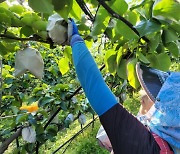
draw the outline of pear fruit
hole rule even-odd
[[[4,13],[5,14],[10,18],[12,18],[14,15],[12,12],[2,7],[0,7],[0,13]]]
[[[14,5],[9,8],[10,11],[15,13],[18,14],[22,14],[23,13],[25,9],[20,5]]]
[[[48,31],[48,35],[52,40],[55,44],[60,44],[58,45],[66,44],[67,40],[68,40],[67,33],[67,23],[62,17],[57,14],[54,14],[48,18],[48,24],[46,30]]]
[[[33,21],[32,27],[37,30],[40,31],[46,31],[46,29],[48,22],[46,21],[35,21],[34,23]]]
[[[86,123],[86,118],[84,114],[81,114],[78,119],[78,122],[83,125]]]
[[[25,25],[32,26],[35,21],[41,20],[39,16],[34,13],[33,14],[29,13],[28,13],[24,15],[21,20]]]
[[[48,36],[48,35],[47,31],[39,31],[37,34],[37,35],[46,40]]]

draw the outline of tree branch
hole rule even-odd
[[[3,82],[2,75],[2,57],[0,55],[0,107],[1,109],[2,101],[2,86]]]
[[[1,39],[10,39],[22,41],[35,41],[43,43],[48,43],[49,45],[50,42],[46,40],[47,41],[45,41],[39,38],[42,38],[37,35],[33,35],[32,37],[25,38],[21,38],[17,37],[4,34],[0,34]]]
[[[0,4],[1,3],[5,1],[7,0],[0,0]]]
[[[74,135],[68,140],[58,148],[52,153],[55,154],[57,152],[68,143],[71,142],[72,142],[72,140],[76,138],[79,134],[83,132],[83,130],[87,129],[98,117],[97,115],[95,118],[84,127]]]
[[[140,37],[140,35],[136,28],[134,28],[132,24],[124,18],[110,8],[104,1],[105,0],[96,0],[112,15],[112,17],[113,17],[122,21],[123,22],[130,28]],[[149,39],[144,36],[142,38],[147,42],[149,42]]]
[[[76,1],[85,14],[88,16],[91,21],[94,21],[95,18],[94,17],[90,11],[86,4],[83,0],[76,0]]]
[[[59,107],[56,111],[50,118],[44,127],[44,131],[51,122],[54,118],[59,112],[61,109],[61,107]],[[81,86],[79,87],[75,90],[73,94],[67,97],[66,96],[66,100],[69,100],[73,97],[80,91],[82,87]],[[105,65],[102,65],[100,69],[99,68],[100,71],[105,68]]]
[[[46,124],[45,123],[44,130],[45,130],[54,118],[59,112],[61,109],[61,107],[59,107],[52,115]],[[69,100],[77,94],[78,94],[78,93],[81,89],[82,87],[81,86],[79,87],[75,90],[73,94],[67,97],[66,96],[66,100]],[[39,142],[36,142],[36,152],[37,154],[40,145]],[[105,64],[101,66],[99,70],[101,71],[101,70],[105,68]]]
[[[8,148],[9,144],[13,142],[13,140],[14,140],[21,135],[22,128],[19,129],[12,135],[6,140],[1,144],[0,149],[0,154],[3,154],[6,149]]]

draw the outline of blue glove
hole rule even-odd
[[[76,34],[79,35],[78,29],[76,24],[75,24],[74,20],[70,18],[68,21],[68,39],[70,43],[70,41],[72,36]]]
[[[76,34],[80,35],[79,34],[78,29],[76,24],[75,23],[73,19],[71,19],[72,29],[72,36]]]

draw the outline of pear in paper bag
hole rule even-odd
[[[74,121],[74,116],[71,112],[70,115],[69,113],[65,120],[66,122],[66,120],[70,120],[71,122]]]
[[[43,60],[40,53],[36,50],[28,47],[29,48],[23,49],[25,50],[19,51],[17,52],[15,58],[15,77],[18,77],[25,73],[27,71],[28,71],[34,75],[36,77],[40,79],[42,79],[43,76],[44,64]]]
[[[61,16],[57,14],[55,14],[51,15],[48,19],[48,24],[46,29],[48,32],[49,37],[51,38],[53,42],[57,44],[62,45],[66,44],[68,39],[67,36],[67,23]]]
[[[31,127],[25,127],[27,128],[23,128],[22,131],[22,138],[26,141],[30,143],[35,143],[36,141],[36,134],[35,130]]]
[[[83,125],[86,123],[86,118],[84,114],[81,114],[78,119],[78,122]]]

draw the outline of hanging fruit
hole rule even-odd
[[[63,45],[67,44],[68,38],[67,33],[67,29],[68,25],[66,21],[59,15],[57,14],[53,14],[53,15],[49,17],[48,22],[47,28],[46,29],[48,32],[49,37],[50,37],[55,44]]]
[[[83,125],[86,123],[86,118],[84,114],[81,114],[78,119],[78,122]]]
[[[25,73],[27,71],[28,71],[33,74],[33,75],[39,79],[42,79],[43,76],[44,64],[43,60],[40,53],[36,50],[28,47],[23,50],[21,50],[16,53],[15,60],[15,74],[14,72],[15,77],[18,77]]]
[[[25,127],[27,128],[23,128],[22,131],[22,138],[29,143],[35,143],[36,141],[36,133],[34,129],[32,128],[34,127]]]

